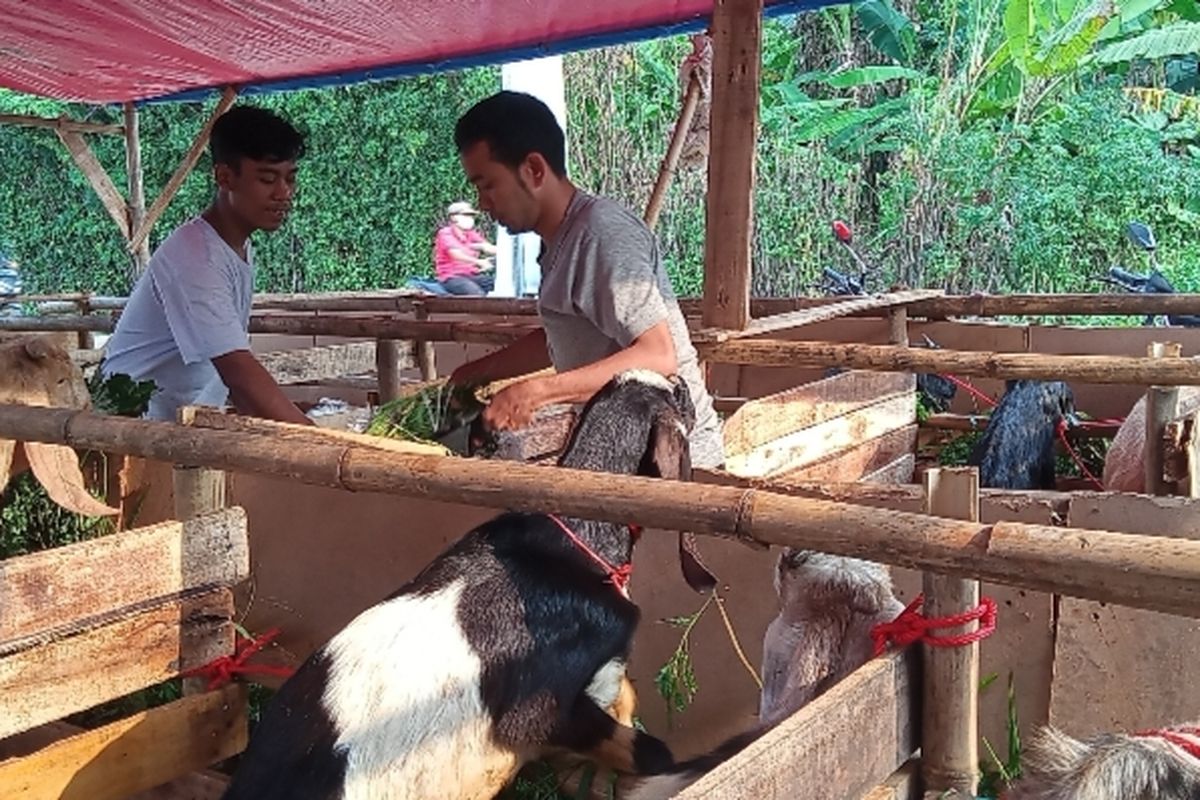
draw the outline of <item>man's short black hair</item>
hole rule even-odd
[[[493,159],[515,169],[533,152],[540,153],[556,176],[565,177],[565,136],[553,113],[545,103],[529,94],[505,90],[495,94],[477,103],[458,120],[455,131],[455,143],[460,153],[481,142],[487,142]]]
[[[243,157],[258,161],[272,162],[295,161],[301,158],[305,151],[304,136],[289,123],[267,109],[251,106],[241,105],[233,107],[219,117],[212,128],[210,146],[214,164],[227,164],[237,169]]]

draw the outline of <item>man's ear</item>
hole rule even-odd
[[[237,177],[237,173],[230,164],[223,163],[214,164],[214,179],[218,187],[225,190],[229,190],[233,189]]]

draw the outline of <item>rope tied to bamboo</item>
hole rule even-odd
[[[997,605],[991,597],[982,597],[979,605],[959,614],[942,617],[926,618],[919,612],[925,598],[922,592],[891,622],[878,624],[870,630],[874,646],[873,656],[877,657],[885,653],[889,642],[900,649],[919,641],[934,647],[964,647],[989,637],[997,628]],[[963,626],[972,622],[979,622],[977,630],[955,635],[938,636],[930,635],[930,630]]]

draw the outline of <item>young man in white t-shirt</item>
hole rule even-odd
[[[296,187],[297,161],[304,155],[304,138],[295,128],[268,110],[240,105],[223,114],[214,124],[210,139],[216,194],[210,207],[172,232],[155,252],[131,294],[106,349],[101,369],[104,375],[125,374],[136,380],[152,380],[158,388],[150,400],[148,418],[173,421],[181,405],[232,405],[240,414],[303,424],[313,423],[290,399],[250,351],[248,328],[253,294],[253,251],[249,236],[256,230],[278,230],[289,212]]]

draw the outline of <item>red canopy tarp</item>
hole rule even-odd
[[[214,87],[232,84],[253,90],[284,89],[385,78],[530,57],[703,28],[712,14],[713,0],[325,0],[0,0],[0,86],[39,96],[98,104],[168,98],[195,98]],[[766,0],[770,13],[785,13],[826,4],[827,0]]]

